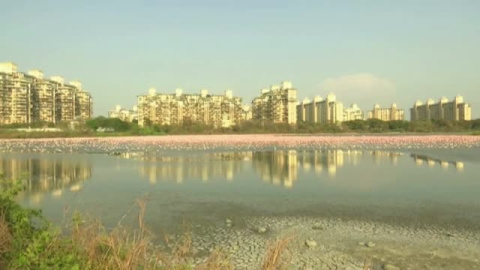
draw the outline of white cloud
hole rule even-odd
[[[396,89],[394,82],[385,78],[381,78],[369,73],[358,73],[356,74],[347,75],[335,78],[329,78],[323,81],[320,85],[320,91],[325,95],[331,92],[336,94],[338,100],[342,101],[348,105],[351,103],[356,103],[362,106],[372,107],[376,102],[386,106],[395,101]]]

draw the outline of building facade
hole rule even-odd
[[[31,70],[26,73],[18,72],[16,64],[8,62],[6,63],[0,63],[0,124],[25,124],[37,122],[45,122],[52,123],[78,121],[83,121],[91,118],[93,102],[90,94],[82,89],[81,83],[77,81],[73,81],[68,84],[65,83],[63,78],[58,76],[51,77],[51,79],[45,79],[42,71],[38,70]]]
[[[80,119],[81,120],[86,120],[91,118],[93,114],[93,100],[91,96],[88,92],[84,91],[76,91],[75,94],[75,116],[76,120]]]
[[[179,125],[185,123],[200,123],[213,126],[217,128],[222,127],[227,128],[235,125],[244,120],[246,113],[240,97],[234,97],[231,90],[225,91],[224,95],[210,95],[207,90],[201,90],[199,94],[184,94],[182,89],[177,89],[174,94],[157,94],[155,88],[150,88],[147,95],[138,96],[137,102],[138,110],[138,122],[140,126],[146,126],[148,123],[160,125]]]
[[[297,111],[296,107],[297,101],[297,90],[293,87],[291,82],[285,81],[278,85],[274,85],[269,88],[271,89],[263,89],[260,96],[254,98],[252,102],[252,119],[257,121],[275,123],[281,123],[296,124],[297,120]]]
[[[117,105],[114,110],[109,111],[108,114],[109,118],[118,118],[123,121],[128,122],[138,121],[138,107],[136,106],[132,106],[134,107],[130,110],[123,108],[119,105]]]
[[[335,124],[343,122],[345,113],[343,103],[336,100],[336,96],[333,94],[329,94],[326,99],[322,99],[321,97],[317,96],[312,101],[307,98],[297,105],[297,114],[299,122],[316,123],[331,123]]]
[[[402,109],[398,109],[396,104],[395,103],[389,108],[382,108],[377,103],[374,107],[374,109],[368,112],[368,119],[376,119],[384,121],[392,121],[405,120],[405,111]]]
[[[351,107],[347,108],[344,109],[344,112],[343,121],[349,121],[360,120],[364,120],[365,118],[363,110],[360,109],[357,104],[352,104]]]
[[[56,92],[57,86],[54,82],[49,80],[45,80],[43,73],[39,70],[32,70],[27,73],[34,78],[33,84],[35,87],[36,91],[33,91],[32,96],[34,101],[32,105],[33,109],[33,119],[37,121],[43,121],[52,123],[56,123],[56,104],[57,106],[56,97]]]
[[[411,109],[411,121],[427,120],[425,121],[434,120],[445,120],[454,121],[467,120],[467,121],[471,120],[472,111],[470,105],[464,102],[464,98],[461,96],[457,96],[451,102],[446,98],[441,98],[436,104],[433,99],[429,99],[424,105],[421,101],[417,101]]]
[[[17,71],[17,66],[13,63],[0,63],[0,124],[27,123],[31,122],[31,113],[32,109],[31,102],[31,79],[24,74]]]

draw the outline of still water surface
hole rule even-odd
[[[311,150],[251,151],[213,151],[165,152],[153,155],[141,153],[119,153],[115,155],[62,153],[55,154],[17,153],[5,153],[0,155],[0,169],[8,179],[25,179],[28,185],[27,190],[18,198],[22,204],[43,210],[47,217],[58,223],[64,219],[65,213],[78,210],[100,217],[106,225],[112,227],[119,223],[127,225],[136,224],[135,201],[140,198],[147,200],[147,223],[154,230],[176,230],[182,222],[216,225],[227,217],[282,215],[297,216],[332,216],[351,219],[381,220],[387,222],[420,222],[437,224],[457,222],[459,226],[474,226],[480,224],[480,163],[478,159],[478,149],[463,149],[450,152],[420,151],[415,152]]]

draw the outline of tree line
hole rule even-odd
[[[359,120],[343,122],[339,124],[325,123],[309,123],[301,122],[294,125],[286,124],[276,124],[268,122],[252,121],[245,121],[230,128],[218,128],[189,120],[179,125],[158,125],[151,122],[147,121],[144,127],[140,127],[137,122],[129,123],[116,119],[111,119],[103,117],[98,117],[91,120],[87,121],[86,126],[91,130],[95,131],[100,127],[109,128],[117,132],[128,132],[139,135],[160,134],[198,134],[221,133],[318,133],[386,133],[390,132],[401,133],[414,132],[418,133],[439,132],[459,132],[480,131],[480,119],[469,121],[453,121],[443,120],[421,121],[382,121],[377,119]]]
[[[29,128],[56,127],[71,133],[80,133],[85,135],[102,133],[111,135],[114,133],[120,135],[151,135],[174,134],[245,134],[254,133],[258,134],[267,133],[365,133],[424,133],[465,132],[480,132],[480,119],[469,121],[453,121],[443,120],[421,121],[383,121],[376,119],[358,120],[343,122],[339,124],[325,123],[308,123],[302,122],[292,125],[283,123],[279,124],[275,124],[270,122],[251,121],[245,121],[230,128],[217,128],[211,125],[204,124],[187,119],[182,124],[176,125],[159,125],[146,120],[144,127],[139,126],[137,121],[131,122],[126,122],[116,118],[108,118],[101,116],[88,120],[84,123],[77,123],[71,131],[72,126],[67,123],[59,123],[55,124],[49,123],[17,124],[6,125],[0,126],[0,133],[3,130],[12,130],[18,128]]]

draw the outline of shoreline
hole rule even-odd
[[[193,257],[189,260],[192,266],[198,265],[204,262],[211,252],[218,250],[225,252],[231,260],[236,269],[258,269],[267,253],[267,246],[278,239],[291,238],[286,250],[286,258],[290,258],[287,269],[362,269],[368,262],[375,269],[474,269],[480,267],[479,254],[480,232],[453,229],[444,230],[432,228],[414,229],[397,225],[389,225],[376,222],[344,220],[340,219],[304,217],[254,217],[250,218],[227,219],[224,224],[212,227],[195,226],[193,230],[192,247]],[[182,235],[176,235],[173,239],[179,239]],[[166,248],[163,244],[158,248]]]
[[[441,136],[480,136],[480,131],[447,132],[368,132],[333,132],[311,133],[231,133],[189,133],[170,134],[162,133],[149,135],[141,134],[136,135],[127,133],[86,133],[64,132],[36,133],[38,132],[5,132],[0,130],[0,140],[14,140],[43,139],[84,139],[88,138],[92,139],[101,138],[146,137],[161,137],[184,136],[236,136],[261,135],[292,136],[340,136],[338,137],[347,136]]]

